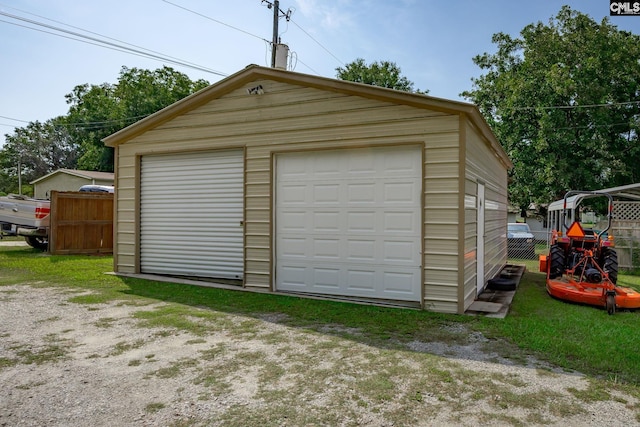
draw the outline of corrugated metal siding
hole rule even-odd
[[[485,258],[484,278],[485,282],[496,275],[506,262],[507,257],[506,244],[507,198],[507,171],[505,167],[487,148],[484,141],[473,127],[467,124],[466,174],[465,181],[465,264],[464,297],[464,306],[466,310],[476,297],[476,264],[477,214],[476,207],[477,183],[479,179],[485,183]]]
[[[242,279],[244,267],[243,205],[244,197],[244,159],[242,150],[142,156],[140,170],[140,270],[144,273],[166,274],[229,279]]]
[[[114,183],[116,187],[116,192],[114,201],[116,225],[114,223],[114,259],[116,270],[123,273],[139,273],[137,262],[137,241],[138,235],[136,205],[136,173],[137,159],[134,146],[124,145],[116,148],[116,171]]]
[[[272,284],[272,156],[277,152],[424,143],[424,196],[425,202],[424,221],[424,303],[426,308],[446,312],[457,312],[459,230],[457,225],[460,220],[459,191],[459,120],[458,116],[328,91],[265,80],[257,80],[144,133],[119,146],[120,158],[118,190],[136,188],[139,171],[136,166],[136,155],[244,147],[245,151],[245,201],[245,286],[270,288]],[[117,234],[119,253],[116,269],[123,272],[136,272],[136,195],[125,191],[119,201]],[[246,88],[263,85],[265,95],[247,97]]]
[[[425,141],[425,154],[424,199],[425,209],[424,218],[425,222],[424,229],[424,279],[425,283],[424,304],[426,308],[437,311],[453,313],[457,312],[458,292],[458,248],[459,234],[458,230],[459,218],[458,186],[459,180],[459,144],[458,121],[457,117],[449,123],[449,132],[428,136]]]
[[[457,125],[457,118],[431,111],[311,88],[270,81],[259,80],[242,87],[140,135],[118,147],[125,174],[120,174],[117,188],[136,188],[135,157],[151,153],[166,153],[224,148],[244,147],[246,167],[245,243],[246,247],[245,286],[269,288],[272,284],[271,257],[272,234],[271,223],[271,199],[272,153],[277,152],[326,148],[361,147],[375,145],[408,144],[424,141],[425,135],[448,131]],[[135,221],[135,201],[123,200],[118,206],[119,211],[117,237],[122,253],[118,258],[117,271],[135,272],[136,235],[128,233]],[[247,96],[246,88],[262,84],[266,94],[261,96]]]

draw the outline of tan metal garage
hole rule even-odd
[[[116,149],[116,205],[114,269],[119,274],[155,274],[238,279],[245,289],[405,304],[443,312],[462,313],[506,262],[507,171],[512,165],[475,106],[470,104],[263,67],[251,66],[105,139],[106,144]],[[190,208],[182,213],[171,207],[175,198]],[[227,165],[234,171],[232,183],[218,167]],[[207,194],[224,195],[217,205]],[[233,205],[233,213],[226,219],[224,211]],[[162,231],[170,229],[170,237],[163,240]]]

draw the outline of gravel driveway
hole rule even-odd
[[[462,345],[416,342],[397,348],[378,348],[358,339],[358,332],[329,325],[318,331],[286,326],[281,315],[247,316],[203,310],[185,320],[201,324],[202,330],[186,332],[151,321],[157,312],[179,313],[182,306],[145,300],[82,305],[68,300],[79,295],[68,289],[24,285],[0,287],[0,426],[325,426],[537,425],[624,426],[640,424],[640,403],[612,386],[572,373],[563,373],[532,359],[509,361],[490,351],[491,343],[481,335],[451,327],[450,334],[468,334],[468,341]]]

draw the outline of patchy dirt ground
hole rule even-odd
[[[563,425],[640,425],[640,403],[634,398],[602,383],[574,373],[564,373],[531,359],[516,362],[498,357],[484,337],[453,326],[448,333],[468,335],[466,344],[454,345],[435,342],[412,342],[400,349],[374,347],[359,339],[357,330],[346,330],[328,325],[318,332],[284,325],[285,317],[276,315],[249,317],[189,308],[187,316],[178,304],[139,302],[92,304],[69,302],[80,295],[65,289],[24,286],[0,287],[0,426],[300,426]],[[183,316],[189,324],[182,331],[165,325],[162,320]]]

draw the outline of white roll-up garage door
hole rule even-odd
[[[419,301],[421,297],[421,205],[422,154],[418,147],[396,147],[283,154],[276,157],[276,289],[284,291],[409,301]]]
[[[142,273],[148,273],[231,279],[242,279],[244,262],[243,214],[244,200],[244,171],[243,152],[239,150],[215,152],[204,152],[164,155],[149,155],[141,157],[140,208],[140,263]]]

